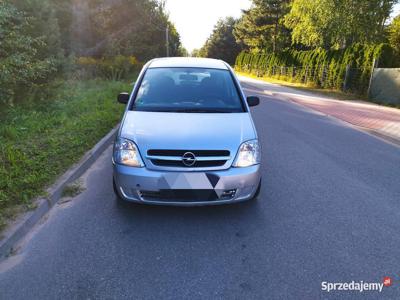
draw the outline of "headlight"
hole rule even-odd
[[[259,143],[258,145],[258,140],[253,140],[242,143],[240,147],[237,155],[235,160],[233,164],[234,167],[248,167],[254,165],[259,164],[261,159],[260,150]]]
[[[114,146],[114,159],[115,163],[129,166],[134,167],[144,167],[144,165],[137,147],[134,142],[131,141],[123,138],[118,138],[115,143]]]

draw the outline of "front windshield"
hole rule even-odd
[[[244,111],[238,91],[228,70],[197,68],[151,68],[146,71],[134,103],[133,110],[146,111],[181,112],[201,112],[220,113],[242,112]]]

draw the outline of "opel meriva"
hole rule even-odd
[[[121,93],[118,97],[118,101],[127,105],[115,142],[113,152],[113,183],[117,199],[140,203],[168,205],[207,205],[231,203],[252,199],[259,195],[261,182],[260,167],[261,154],[256,130],[248,107],[260,104],[257,97],[246,98],[232,69],[227,63],[219,60],[195,58],[162,58],[152,60],[146,64],[140,74],[131,94]]]

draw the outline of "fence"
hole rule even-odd
[[[371,85],[369,95],[373,100],[387,104],[390,104],[400,106],[400,68],[376,68],[373,73],[371,81]]]
[[[328,89],[334,89],[359,94],[367,94],[370,82],[372,65],[370,69],[362,68],[353,68],[349,66],[342,68],[332,67],[332,65],[322,65],[317,67],[301,66],[293,66],[289,67],[283,66],[264,66],[252,68],[250,64],[246,64],[237,70],[250,73],[260,77],[269,77],[283,80],[291,82],[296,82],[315,86]]]

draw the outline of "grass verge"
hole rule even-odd
[[[0,110],[0,229],[5,226],[6,222],[17,213],[32,208],[32,200],[39,196],[44,196],[45,188],[52,184],[56,178],[81,158],[83,154],[92,147],[119,122],[124,109],[124,107],[116,102],[116,95],[122,91],[130,91],[129,83],[100,80],[91,80],[87,81],[62,81],[53,83],[49,90],[48,97],[12,108]]]

